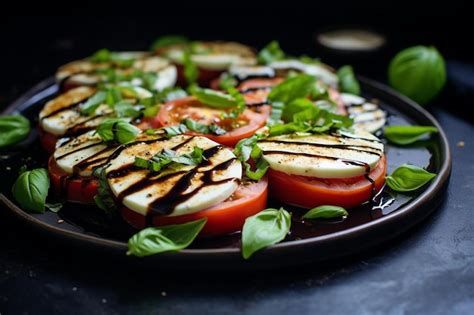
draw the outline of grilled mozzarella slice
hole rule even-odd
[[[143,215],[151,213],[174,216],[200,211],[223,201],[232,195],[238,187],[242,175],[241,164],[236,158],[232,151],[204,137],[181,135],[170,138],[164,137],[152,138],[145,136],[119,148],[115,152],[106,169],[107,180],[113,194],[128,208]],[[166,149],[174,150],[179,155],[192,152],[195,146],[204,149],[202,164],[196,165],[183,165],[176,169],[153,172],[132,166],[136,156],[148,159]]]
[[[98,107],[93,115],[89,116],[81,115],[78,108],[82,103],[86,102],[88,98],[95,94],[96,89],[92,87],[78,87],[65,92],[47,103],[40,112],[39,116],[42,129],[52,134],[59,136],[67,134],[69,132],[80,133],[81,130],[89,130],[100,124],[100,122],[114,114],[113,110],[108,105],[102,105]]]
[[[349,115],[354,121],[354,128],[360,130],[364,130],[373,133],[383,127],[386,123],[387,117],[387,113],[380,109],[378,105],[367,101],[365,98],[355,95],[346,93],[342,93],[341,98],[344,104]]]
[[[298,60],[287,60],[273,61],[268,65],[278,72],[287,72],[291,70],[307,74],[312,75],[319,79],[325,83],[333,87],[337,87],[339,81],[337,76],[328,66],[321,64],[312,64],[304,63]]]
[[[273,68],[266,66],[231,66],[228,71],[230,75],[236,78],[240,81],[243,81],[252,78],[271,78],[275,76],[275,71]]]
[[[195,49],[191,55],[191,59],[199,68],[219,71],[228,69],[231,65],[241,65],[243,66],[256,64],[256,57],[251,48],[241,44],[233,42],[198,42],[193,49]],[[182,45],[173,45],[163,49],[160,53],[167,58],[178,64],[182,64],[184,53],[186,46]]]
[[[164,58],[153,56],[145,52],[120,52],[119,55],[124,59],[134,59],[133,63],[130,67],[122,68],[116,68],[117,73],[125,75],[129,74],[136,70],[158,74],[158,78],[155,83],[154,88],[157,90],[162,90],[165,88],[174,86],[177,79],[177,68]],[[108,62],[98,63],[94,63],[87,59],[74,61],[60,67],[56,74],[56,79],[59,83],[67,79],[67,83],[73,86],[92,86],[98,83],[107,80],[105,76],[97,72],[97,70],[109,68],[114,68],[114,65]],[[143,85],[142,79],[134,79],[132,83],[136,85]]]
[[[263,158],[269,163],[270,168],[287,174],[321,178],[348,178],[363,175],[375,167],[379,161],[383,153],[383,144],[374,136],[368,132],[360,131],[356,133],[341,132],[333,134],[325,134],[298,136],[294,134],[277,136],[264,139],[258,142],[258,147],[262,150]]]
[[[77,137],[63,138],[58,141],[53,156],[58,166],[64,171],[69,174],[77,174],[84,177],[91,176],[94,168],[101,166],[106,162],[108,158],[116,148],[116,146],[109,146],[105,144],[95,131],[89,131]]]

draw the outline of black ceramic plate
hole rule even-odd
[[[404,162],[424,167],[438,175],[427,187],[415,194],[394,196],[396,200],[389,205],[375,207],[364,205],[350,211],[349,217],[341,222],[331,222],[305,223],[300,220],[301,210],[285,207],[293,212],[293,220],[291,233],[285,241],[255,254],[252,258],[246,261],[240,256],[240,234],[236,234],[217,238],[199,239],[189,248],[177,253],[166,253],[145,258],[125,257],[127,247],[126,240],[135,232],[119,218],[111,220],[96,208],[67,203],[59,213],[30,214],[17,207],[12,199],[10,189],[21,165],[26,165],[30,168],[46,165],[47,156],[40,147],[37,134],[34,128],[28,139],[13,148],[0,151],[0,171],[2,178],[0,185],[0,201],[17,216],[32,226],[52,234],[55,238],[67,241],[66,247],[79,245],[96,248],[129,261],[177,268],[216,268],[221,269],[271,267],[327,260],[354,253],[391,239],[410,228],[433,212],[440,201],[450,175],[451,161],[448,143],[445,135],[437,121],[425,110],[413,102],[385,86],[364,78],[360,78],[365,97],[378,99],[382,108],[389,113],[388,124],[405,123],[436,126],[440,132],[430,139],[407,147],[386,146],[389,173]],[[33,126],[37,123],[37,115],[43,104],[57,93],[58,88],[51,77],[42,82],[26,93],[10,106],[3,114],[19,112],[31,119]],[[377,202],[382,205],[390,199],[388,192],[384,192]]]

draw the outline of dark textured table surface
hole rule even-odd
[[[24,225],[9,215],[5,209],[0,208],[0,314],[226,314],[230,313],[269,314],[474,314],[474,308],[474,130],[472,122],[472,103],[463,89],[450,85],[442,96],[430,109],[445,129],[452,149],[453,167],[450,184],[441,207],[425,221],[396,240],[356,256],[316,266],[310,265],[266,272],[212,274],[186,271],[149,270],[145,271],[129,268],[95,253],[66,247]],[[61,55],[52,55],[58,59],[41,72],[36,68],[30,69],[32,77],[26,80],[16,78],[1,92],[0,104],[4,106],[36,80],[62,62],[61,57],[67,55],[68,51]],[[474,79],[465,73],[466,65],[452,62],[450,66],[451,82],[472,83]],[[54,49],[70,50],[71,41],[58,41]],[[471,104],[471,114],[467,109]]]

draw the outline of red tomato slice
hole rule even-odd
[[[244,81],[238,86],[238,90],[243,94],[247,105],[261,104],[267,102],[267,97],[271,90],[270,88],[282,82],[285,79],[277,77],[278,78],[263,78],[251,79]]]
[[[210,208],[195,213],[177,216],[156,216],[153,220],[153,226],[161,226],[179,224],[200,219],[206,216],[207,222],[200,234],[202,236],[208,236],[229,234],[241,230],[246,218],[255,214],[266,208],[268,182],[266,178],[262,178],[259,182],[247,184],[241,184],[237,191],[229,198],[223,202]],[[122,210],[122,217],[134,227],[141,229],[146,226],[146,220],[144,216],[124,207]]]
[[[322,205],[332,205],[350,208],[357,206],[369,200],[372,193],[372,185],[364,176],[360,176],[343,179],[325,179],[291,175],[269,169],[268,175],[269,179],[271,196],[285,203],[307,208],[311,208]],[[375,183],[375,191],[379,191],[382,188],[385,181],[386,167],[386,158],[383,156],[376,167],[370,172],[369,176]]]
[[[67,173],[59,167],[53,157],[50,157],[48,164],[48,169],[52,188],[57,195],[68,201],[86,204],[94,204],[94,196],[97,195],[99,183],[97,179],[93,176],[85,177],[71,175]]]
[[[214,123],[227,130],[227,133],[222,135],[202,134],[191,132],[187,134],[204,136],[223,145],[231,147],[242,139],[250,137],[260,128],[264,126],[270,114],[270,106],[260,106],[254,111],[247,108],[237,120],[240,126],[234,129],[229,128],[230,120],[223,120],[219,117],[223,111],[210,108],[203,105],[194,97],[187,97],[172,101],[162,105],[154,124],[157,127],[164,127],[179,124],[183,119],[188,118],[192,119],[204,124],[209,124]]]

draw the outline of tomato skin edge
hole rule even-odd
[[[266,208],[268,193],[268,183],[265,178],[260,182],[255,184],[260,186],[256,188],[255,196],[243,197],[241,201],[236,201],[224,202],[207,209],[198,212],[185,215],[175,216],[158,216],[153,219],[153,226],[162,226],[175,224],[179,224],[200,219],[206,216],[207,220],[205,227],[201,230],[199,235],[204,237],[230,234],[241,230],[247,217],[251,216],[265,209]],[[138,229],[142,229],[146,227],[146,218],[142,215],[124,207],[120,210],[123,217],[129,224]]]
[[[284,203],[304,208],[311,208],[322,205],[331,205],[343,207],[349,209],[360,205],[370,199],[372,192],[372,186],[366,178],[361,179],[360,186],[350,190],[337,188],[333,189],[312,184],[308,181],[300,179],[301,177],[290,175],[269,169],[268,174],[270,185],[270,195],[271,197]],[[375,169],[368,175],[375,180],[375,192],[379,191],[383,188],[385,181],[386,167],[386,160],[384,156]],[[374,176],[374,172],[377,172],[378,176]]]

